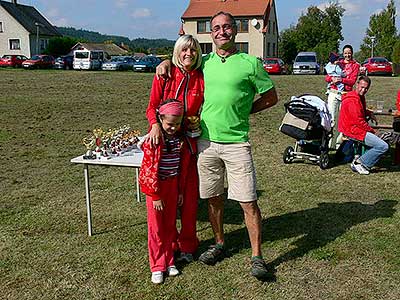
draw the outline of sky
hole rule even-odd
[[[138,38],[166,38],[172,40],[176,40],[180,25],[180,18],[190,1],[188,0],[70,0],[18,0],[18,3],[35,6],[53,25],[71,27],[99,32],[105,34],[126,36],[131,39]],[[358,50],[366,31],[371,15],[385,9],[390,0],[338,0],[339,4],[346,9],[342,21],[344,41],[340,42],[342,46],[349,43],[353,45],[354,49]],[[277,12],[279,32],[292,25],[296,25],[299,17],[312,5],[324,8],[329,1],[287,0],[275,0]],[[396,24],[400,32],[400,0],[396,0],[397,13]]]

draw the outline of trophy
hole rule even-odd
[[[95,139],[95,143],[96,147],[95,152],[96,157],[99,158],[101,157],[102,150],[101,149],[103,133],[104,133],[102,129],[100,128],[93,130],[93,134]]]
[[[83,155],[83,159],[95,159],[96,157],[96,155],[92,151],[95,144],[95,140],[93,136],[89,136],[91,137],[86,137],[82,139],[82,144],[84,144],[86,148],[86,152],[84,156]]]
[[[186,135],[192,138],[195,138],[200,136],[201,134],[201,129],[199,125],[200,119],[198,116],[188,116],[187,119],[189,122],[188,129],[186,133]]]

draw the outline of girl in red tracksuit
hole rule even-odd
[[[146,195],[147,216],[148,226],[148,244],[150,268],[152,273],[151,279],[153,283],[158,284],[163,282],[165,271],[169,277],[179,275],[179,272],[175,266],[174,259],[173,243],[176,238],[176,219],[177,205],[182,200],[182,191],[180,177],[182,178],[182,159],[181,159],[183,140],[179,130],[181,125],[183,114],[183,106],[180,101],[174,100],[168,100],[159,107],[159,120],[161,125],[163,136],[162,142],[155,146],[146,141],[141,145],[144,155],[139,176],[139,181],[141,189]]]
[[[197,40],[192,35],[183,35],[176,41],[173,53],[171,75],[167,80],[155,76],[153,81],[149,103],[146,114],[151,128],[148,139],[153,145],[159,144],[162,137],[160,126],[157,121],[156,114],[156,110],[160,103],[165,99],[172,98],[180,100],[184,106],[184,117],[182,131],[186,132],[194,127],[199,126],[199,123],[193,125],[189,121],[191,117],[199,116],[204,94],[204,84],[203,75],[200,69],[201,63],[201,49]],[[174,244],[174,251],[181,251],[178,260],[184,260],[190,263],[193,259],[193,255],[196,251],[199,243],[196,233],[196,224],[197,208],[199,196],[198,187],[197,158],[197,147],[196,138],[185,135],[185,142],[182,149],[182,169],[187,173],[182,183],[183,203],[180,207],[181,227]]]

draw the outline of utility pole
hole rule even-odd
[[[376,38],[375,36],[371,36],[370,39],[371,39],[371,43],[372,47],[371,48],[371,57],[374,57],[374,45]]]
[[[36,54],[40,54],[39,51],[39,26],[43,27],[43,25],[41,23],[37,22],[34,23],[34,24],[36,27]]]

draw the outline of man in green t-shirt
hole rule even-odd
[[[208,55],[203,59],[203,68],[205,87],[205,98],[201,115],[201,122],[202,134],[198,142],[198,150],[199,154],[198,165],[200,184],[200,197],[208,200],[208,209],[210,222],[212,226],[216,243],[200,256],[199,260],[206,264],[213,265],[224,257],[224,245],[223,218],[224,200],[222,196],[224,192],[224,174],[227,173],[228,187],[228,198],[239,202],[244,212],[246,226],[249,234],[252,251],[252,275],[260,279],[264,278],[268,275],[261,251],[261,214],[257,202],[255,171],[251,151],[251,147],[248,141],[249,121],[250,114],[258,112],[276,104],[278,100],[274,86],[259,60],[255,57],[238,51],[235,44],[235,39],[237,32],[236,23],[232,15],[224,12],[220,12],[211,18],[211,35],[217,51]],[[262,96],[254,101],[255,94]]]
[[[224,199],[223,197],[225,172],[228,182],[228,198],[239,202],[244,212],[246,226],[249,234],[252,251],[252,259],[251,274],[261,280],[269,275],[261,251],[261,214],[257,202],[255,171],[251,151],[251,147],[248,138],[250,114],[258,112],[275,105],[278,100],[274,86],[259,60],[255,57],[238,51],[235,44],[235,38],[237,33],[236,22],[230,13],[220,12],[211,18],[211,35],[217,51],[203,58],[203,68],[205,88],[204,101],[201,116],[201,124],[202,134],[198,141],[198,166],[200,185],[200,197],[208,201],[208,212],[216,243],[199,256],[199,260],[205,264],[212,265],[224,258],[224,252],[225,244],[223,226]],[[167,70],[162,67],[157,70],[158,75],[166,74]],[[254,101],[256,94],[261,96]]]

